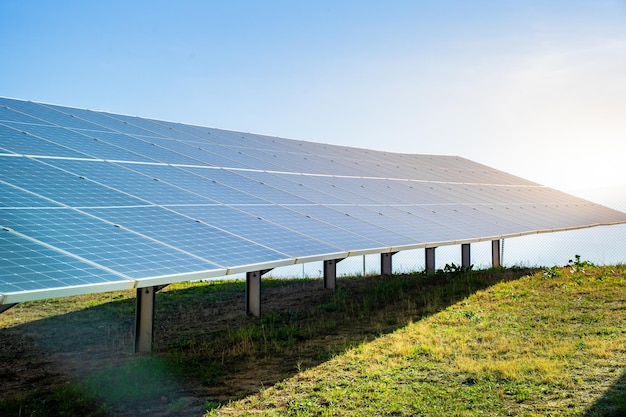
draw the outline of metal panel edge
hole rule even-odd
[[[305,263],[321,261],[333,259],[340,259],[348,257],[351,252],[343,251],[339,252],[321,255],[314,255],[296,258],[294,264],[303,264]]]
[[[133,289],[134,285],[134,281],[118,281],[120,282],[91,284],[50,289],[25,291],[24,292],[4,293],[0,304],[8,304],[46,299],[51,298],[56,298],[96,293],[100,293],[114,291],[120,291]]]
[[[267,262],[255,264],[251,264],[232,267],[228,268],[225,275],[231,275],[236,274],[256,271],[263,270],[268,270],[273,269],[278,267],[287,266],[295,264],[295,258],[290,258],[271,262]]]
[[[216,270],[209,270],[177,274],[143,278],[139,278],[135,280],[135,288],[143,288],[153,286],[165,285],[187,281],[201,280],[225,276],[228,270],[223,268]]]

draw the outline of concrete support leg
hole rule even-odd
[[[500,258],[501,249],[500,240],[492,240],[492,265],[495,269],[501,266],[501,256]]]
[[[433,248],[426,248],[425,251],[425,265],[426,273],[435,273],[435,247],[431,247]]]
[[[462,255],[462,259],[461,266],[467,268],[471,267],[471,260],[470,245],[469,243],[467,244],[463,244],[461,245]]]
[[[324,276],[324,289],[336,289],[336,267],[337,263],[343,259],[335,259],[333,260],[326,260],[323,265],[324,271],[323,270]]]
[[[385,275],[389,276],[392,275],[392,257],[394,253],[381,253],[381,275]]]
[[[136,309],[135,349],[135,353],[150,353],[152,349],[154,316],[155,294],[159,289],[156,287],[137,288]]]
[[[251,315],[257,317],[261,317],[261,279],[262,271],[254,271],[252,272],[247,272],[246,275],[246,314]]]

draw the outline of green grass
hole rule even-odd
[[[35,388],[15,398],[8,400],[0,400],[0,415],[9,417],[48,417],[55,416],[72,417],[76,416],[91,417],[104,417],[109,415],[107,407],[89,396],[77,386],[72,384],[64,384],[50,389],[43,389]]]
[[[319,280],[263,280],[263,288],[269,299],[260,320],[243,316],[243,282],[186,283],[171,285],[157,295],[155,351],[152,356],[129,356],[108,366],[94,367],[70,384],[65,381],[25,392],[17,398],[0,401],[0,416],[102,416],[136,412],[135,404],[150,405],[163,416],[186,416],[206,412],[208,416],[244,415],[279,416],[595,416],[614,417],[626,415],[626,265],[596,267],[578,259],[567,267],[531,271],[521,269],[473,271],[451,269],[434,275],[408,274],[385,277],[340,278],[336,292],[324,291]],[[0,316],[0,329],[11,333],[20,328],[50,332],[62,324],[76,332],[65,337],[72,340],[86,334],[95,338],[106,328],[105,342],[110,349],[126,349],[132,342],[133,292],[124,292],[24,303]],[[191,413],[190,386],[200,403]],[[70,349],[71,341],[65,341],[59,349]],[[16,360],[8,355],[1,360]]]
[[[626,416],[624,389],[626,362],[626,266],[602,267],[587,267],[584,272],[561,268],[557,277],[539,273],[515,281],[502,283],[476,293],[431,316],[411,323],[395,332],[364,343],[320,365],[300,373],[254,395],[212,411],[207,415],[369,416],[373,415],[440,416],[581,416]],[[386,292],[372,290],[384,298]],[[472,274],[457,278],[468,280]]]

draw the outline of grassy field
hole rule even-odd
[[[201,416],[251,415],[282,416],[626,416],[626,265],[596,267],[578,259],[562,268],[466,271],[454,266],[435,275],[411,274],[386,277],[341,278],[336,292],[324,291],[319,280],[263,280],[263,318],[257,319],[243,315],[243,284],[239,282],[174,284],[157,295],[155,351],[151,356],[132,355],[133,293],[113,293],[30,303],[16,306],[0,316],[0,393],[0,416]]]

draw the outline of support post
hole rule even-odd
[[[425,265],[426,273],[434,273],[435,271],[435,251],[436,247],[432,247],[430,248],[426,248],[425,251]]]
[[[13,304],[6,304],[0,305],[0,314],[7,310],[16,305],[16,303],[11,303]]]
[[[324,271],[323,270],[324,276],[324,289],[336,289],[336,266],[342,259],[333,259],[331,260],[325,260],[323,265]]]
[[[155,294],[159,287],[146,287],[137,289],[136,308],[135,350],[135,353],[150,353],[152,349],[154,316]]]
[[[245,306],[246,310],[246,314],[251,315],[257,317],[261,317],[261,279],[262,271],[254,271],[246,273],[246,302]]]
[[[461,245],[462,255],[462,259],[461,266],[465,268],[469,268],[471,265],[471,260],[470,245],[468,242],[467,244],[463,244]]]
[[[500,241],[499,239],[497,240],[492,240],[492,266],[495,268],[499,268],[501,265],[501,255],[500,257],[501,249]]]
[[[381,253],[381,275],[388,275],[388,276],[392,275],[392,257],[396,252],[390,252],[386,253]]]

